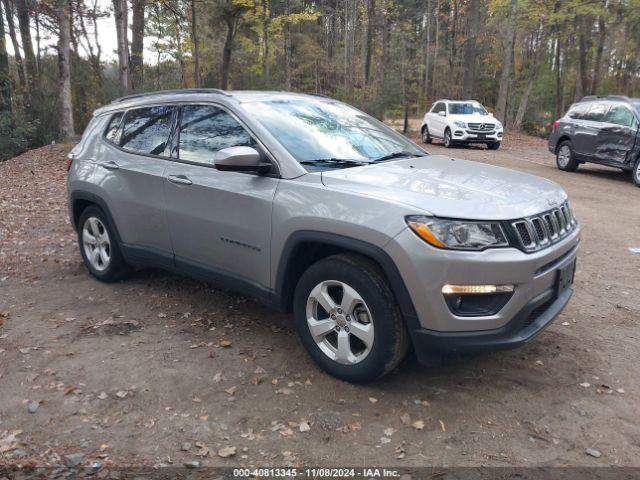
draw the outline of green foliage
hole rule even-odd
[[[8,112],[0,112],[0,161],[8,159],[25,151],[33,145],[34,139],[34,134],[37,129],[36,125],[29,121],[21,115]]]

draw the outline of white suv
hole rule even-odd
[[[435,102],[430,111],[425,114],[421,130],[423,143],[431,143],[434,138],[443,139],[445,147],[450,148],[457,144],[484,143],[490,149],[495,150],[499,148],[503,133],[503,125],[478,102],[473,100],[463,101],[440,100]]]

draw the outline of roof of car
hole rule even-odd
[[[640,98],[632,98],[622,95],[605,95],[607,96],[589,95],[591,96],[586,96],[577,102],[578,103],[597,101],[616,101],[621,102],[632,103],[640,102]]]
[[[160,100],[167,100],[167,96],[176,101],[211,100],[213,97],[223,101],[233,101],[240,102],[270,100],[276,99],[313,98],[317,100],[334,100],[329,97],[318,94],[309,94],[279,91],[255,91],[247,90],[227,91],[219,89],[209,88],[196,88],[194,89],[179,89],[137,93],[117,98],[110,103],[96,110],[93,115],[98,115],[109,111],[125,109],[133,106],[154,103]]]

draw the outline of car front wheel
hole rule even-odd
[[[386,279],[376,264],[362,256],[350,254],[339,254],[321,260],[310,267],[301,277],[294,294],[294,312],[297,329],[303,345],[311,356],[323,370],[336,377],[354,383],[363,383],[373,381],[392,371],[404,357],[408,349],[409,341],[400,310],[394,298]]]
[[[487,148],[491,150],[498,150],[500,147],[501,143],[499,142],[489,142],[491,143],[487,143]]]
[[[428,127],[426,124],[422,129],[422,142],[426,144],[430,144],[432,143],[432,139],[429,133]]]
[[[575,171],[578,167],[578,162],[575,158],[573,150],[572,143],[568,140],[561,142],[557,150],[556,162],[558,169],[571,172]]]

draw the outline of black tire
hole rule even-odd
[[[636,161],[634,168],[632,172],[632,176],[634,184],[638,187],[640,187],[640,156]]]
[[[297,284],[294,295],[294,313],[297,329],[302,342],[309,354],[324,371],[338,378],[354,383],[364,383],[376,380],[391,372],[405,358],[409,345],[409,338],[400,310],[384,275],[375,263],[363,256],[352,254],[337,254],[318,261],[306,270]],[[312,335],[307,320],[307,306],[314,288],[323,282],[342,282],[353,288],[365,303],[371,315],[370,322],[374,328],[372,345],[367,355],[357,363],[343,364],[325,354]],[[355,335],[349,334],[350,349]],[[337,335],[333,328],[328,335]],[[351,321],[355,321],[354,315]]]
[[[443,138],[445,148],[453,148],[454,146],[454,142],[452,138],[451,130],[447,127],[444,133],[444,140]]]
[[[426,144],[431,144],[433,140],[429,133],[428,126],[424,125],[422,128],[421,134],[422,138],[422,142]]]
[[[497,150],[500,148],[501,142],[489,142],[491,143],[487,143],[487,148],[491,150]]]
[[[86,208],[80,216],[77,226],[78,241],[81,254],[85,265],[92,276],[104,282],[113,282],[118,281],[126,277],[131,272],[131,268],[127,265],[122,254],[114,229],[103,211],[97,205],[93,205]],[[104,269],[97,269],[88,258],[83,239],[83,228],[90,218],[97,218],[108,236],[109,244],[108,252],[110,258]]]
[[[576,159],[572,144],[570,140],[565,140],[559,144],[556,150],[556,160],[557,168],[563,171],[574,172],[578,167],[579,163]]]

